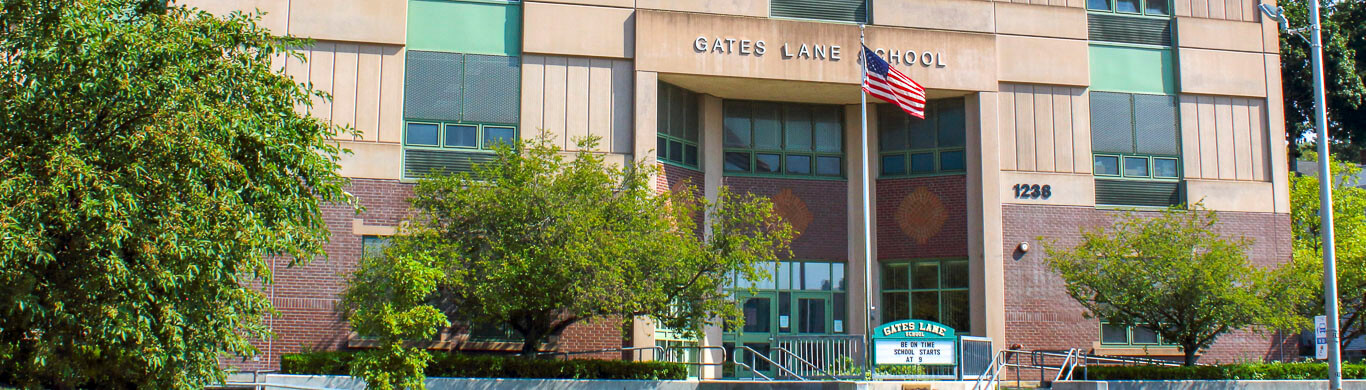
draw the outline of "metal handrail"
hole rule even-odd
[[[983,378],[987,380],[987,389],[995,388],[995,384],[998,376],[1005,363],[1005,354],[1007,350],[1002,350],[994,354],[986,372],[979,376],[974,382],[973,390],[979,390],[981,387]]]
[[[721,351],[722,355],[721,361],[712,363],[700,362],[675,362],[671,360],[660,359],[656,358],[656,360],[660,360],[687,365],[710,366],[720,366],[724,365],[724,358],[726,351],[724,347],[718,346],[696,345],[694,346],[678,346],[662,347],[663,349],[661,355],[666,357],[673,356],[670,352],[675,349],[697,349],[700,351],[713,349]]]
[[[265,382],[227,382],[220,384],[206,385],[205,388],[219,388],[242,387],[248,386],[260,390],[274,388],[302,390],[339,390],[339,389],[320,387],[305,386],[282,384],[276,384]]]
[[[751,362],[754,362],[755,357],[762,359],[780,370],[780,373],[784,372],[800,381],[806,381],[807,379],[781,365],[762,354],[747,346],[736,346],[735,351],[746,350],[750,352]],[[757,371],[752,365],[748,365],[738,360],[740,354],[732,352],[732,362],[749,370],[753,373],[769,381],[773,381],[774,379]]]
[[[812,363],[798,355],[782,347],[771,348],[771,352],[777,351],[778,352],[782,352],[787,354],[804,364],[830,379],[831,380],[839,380],[836,376],[832,375],[825,369]]]

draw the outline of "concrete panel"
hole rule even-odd
[[[384,143],[358,142],[338,141],[341,147],[351,150],[352,154],[343,154],[339,162],[341,166],[339,173],[342,176],[354,178],[387,179],[400,180],[401,172],[400,168],[402,148],[400,144]]]
[[[1267,135],[1269,155],[1269,171],[1268,175],[1274,185],[1275,211],[1279,213],[1288,213],[1290,205],[1289,190],[1286,133],[1284,126],[1284,108],[1279,56],[1269,54],[1264,56],[1267,75],[1267,94],[1265,115],[1263,125]]]
[[[402,112],[403,102],[403,74],[405,67],[405,53],[403,47],[393,46],[385,46],[380,48],[381,60],[380,76],[379,129],[379,142],[400,142],[401,138],[403,122]]]
[[[1265,102],[1257,99],[1249,99],[1248,119],[1251,145],[1250,146],[1252,173],[1252,180],[1261,181],[1265,181],[1269,179],[1267,173],[1269,161],[1267,150],[1266,130],[1264,125],[1265,115]]]
[[[691,12],[741,16],[764,17],[769,16],[769,0],[693,0],[689,1],[667,0],[635,0],[635,6],[639,9],[646,9]]]
[[[1037,166],[1037,157],[1035,145],[1035,126],[1033,105],[1034,101],[1033,94],[1035,89],[1031,86],[1023,85],[1015,87],[1015,100],[1016,132],[1015,130],[1017,168],[1022,171],[1035,171]]]
[[[1263,41],[1259,39],[1249,39],[1249,37],[1260,36],[1262,32],[1262,25],[1258,23],[1197,18],[1177,17],[1178,46],[1183,47],[1220,50],[1258,52],[1263,51]]]
[[[405,43],[405,30],[408,0],[289,0],[289,34],[297,36],[319,39],[360,42],[392,44],[400,45]]]
[[[332,94],[333,98],[332,121],[334,125],[355,127],[356,109],[358,96],[357,89],[359,58],[359,47],[354,44],[338,44],[336,48],[334,62],[333,89]]]
[[[546,86],[545,82],[546,70],[545,65],[546,57],[538,55],[527,55],[522,57],[521,81],[520,126],[522,130],[520,132],[522,139],[532,139],[545,129],[544,122],[544,110]]]
[[[1055,159],[1055,172],[1075,172],[1073,154],[1073,126],[1072,119],[1073,109],[1071,103],[1071,94],[1066,93],[1067,88],[1055,88],[1052,95],[1053,103],[1053,110],[1052,114],[1053,124]]]
[[[638,162],[655,163],[657,155],[655,151],[657,132],[658,78],[655,72],[633,72],[635,97],[634,108],[632,158]],[[705,161],[714,160],[719,164],[721,159],[704,159],[703,164],[709,164]]]
[[[655,72],[852,84],[860,83],[860,69],[855,63],[859,46],[857,25],[801,22],[787,20],[749,18],[637,10],[636,69]],[[913,57],[924,60],[911,64],[887,58],[899,69],[929,89],[948,89],[964,91],[995,91],[996,47],[993,35],[982,34],[878,27],[866,28],[869,48],[898,51],[898,60]]]
[[[1261,54],[1184,48],[1179,50],[1180,87],[1184,93],[1257,97],[1265,97],[1267,93],[1266,82],[1266,71]]]
[[[1203,202],[1205,207],[1218,211],[1269,212],[1274,212],[1273,183],[1267,182],[1244,181],[1208,180],[1186,180],[1188,202],[1193,203]]]
[[[555,141],[563,147],[567,144],[565,134],[567,127],[566,113],[567,109],[567,80],[568,74],[567,57],[547,57],[545,61],[543,121],[541,128],[555,136]]]
[[[581,58],[569,57],[567,65],[566,94],[565,101],[565,133],[563,137],[565,150],[578,150],[577,143],[589,134],[589,62],[587,58]]]
[[[635,0],[536,0],[533,2],[554,3],[582,5],[631,8],[635,6]],[[526,4],[531,4],[533,1],[527,1]]]
[[[336,44],[332,42],[317,42],[310,50],[307,66],[308,72],[307,82],[315,89],[331,93],[333,89],[334,63]],[[312,100],[312,107],[308,109],[309,114],[324,121],[330,121],[332,113],[332,103],[325,98],[314,96]]]
[[[1076,88],[1071,91],[1074,140],[1073,138],[1074,151],[1075,173],[1086,174],[1091,174],[1093,167],[1091,147],[1089,96],[1086,89]]]
[[[589,59],[588,70],[588,133],[593,136],[599,137],[598,144],[596,151],[605,152],[609,151],[613,141],[612,120],[612,61],[608,59],[595,59]]]
[[[999,34],[1021,35],[1030,36],[1088,40],[1088,29],[1086,11],[1080,8],[1031,6],[1011,3],[993,2],[995,9],[995,31]]]
[[[1009,171],[1001,171],[998,191],[1001,203],[1014,204],[1039,204],[1050,205],[1095,206],[1095,178],[1090,174],[1049,173]],[[1050,186],[1051,194],[1049,198],[1035,198],[1027,197],[1015,198],[1015,185],[1029,185]]]
[[[1235,173],[1236,180],[1253,180],[1251,135],[1249,119],[1249,109],[1247,99],[1233,99],[1232,103],[1233,142]]]
[[[1233,112],[1231,99],[1226,97],[1215,97],[1214,101],[1215,127],[1215,142],[1217,150],[1217,159],[1219,163],[1218,178],[1226,180],[1236,179],[1235,152],[1233,148]]]
[[[362,133],[360,139],[372,141],[380,140],[380,125],[381,101],[386,97],[382,95],[382,50],[379,46],[367,45],[361,45],[358,52],[356,85],[355,128]]]
[[[1053,105],[1052,86],[1035,86],[1034,100],[1036,169],[1041,172],[1054,172],[1056,163],[1054,142]]]
[[[1089,57],[1088,45],[1086,41],[1001,35],[997,37],[996,46],[999,59],[998,77],[1001,82],[1014,82],[1057,85],[1086,86],[1090,84]]]
[[[1018,166],[1018,160],[1016,146],[1016,135],[1015,94],[1016,86],[1012,84],[1001,84],[997,107],[998,117],[997,128],[1000,133],[998,142],[1000,170],[1015,170]]]
[[[611,98],[612,132],[611,152],[630,155],[632,151],[634,137],[633,124],[633,101],[634,91],[632,63],[627,61],[613,61],[612,68],[612,94]]]
[[[177,3],[206,11],[217,16],[224,16],[229,14],[233,11],[240,11],[250,14],[258,11],[263,14],[259,25],[268,29],[276,34],[283,35],[288,33],[289,1],[277,0],[182,0]]]
[[[1182,95],[1179,102],[1182,155],[1184,178],[1202,178],[1201,159],[1200,126],[1198,122],[1198,104],[1195,97],[1191,95]]]
[[[543,3],[526,3],[524,7],[525,25],[535,27],[524,29],[523,52],[532,53],[619,58],[631,58],[634,54],[634,10],[630,9]]]
[[[917,0],[913,1],[897,0],[872,0],[873,22],[877,25],[977,32],[993,32],[994,4],[986,1],[942,0]]]

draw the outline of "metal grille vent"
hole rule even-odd
[[[1130,94],[1101,92],[1090,92],[1091,127],[1093,150],[1097,152],[1129,153],[1133,152],[1133,120]]]
[[[433,172],[444,174],[453,174],[471,172],[474,165],[486,163],[496,160],[496,154],[483,152],[449,151],[413,149],[404,149],[404,177],[409,178],[418,178],[423,177]]]
[[[408,51],[405,70],[404,117],[437,120],[457,120],[461,118],[463,58],[461,54],[416,51]]]
[[[520,91],[520,61],[518,57],[479,55],[465,55],[464,94],[464,121],[502,123],[517,123],[519,118]]]
[[[1181,203],[1180,189],[1181,184],[1176,182],[1122,180],[1109,180],[1097,179],[1095,182],[1096,204],[1101,205],[1167,207]]]
[[[1176,102],[1174,96],[1146,95],[1134,95],[1134,105],[1136,114],[1136,153],[1166,155],[1179,155],[1176,108]]]
[[[1107,14],[1088,14],[1089,39],[1095,41],[1166,46],[1172,46],[1172,34],[1171,19],[1148,18]]]
[[[867,23],[868,5],[867,0],[771,0],[771,15],[775,17],[783,17],[861,23]]]

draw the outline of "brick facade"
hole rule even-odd
[[[722,183],[736,193],[750,193],[768,197],[775,202],[775,209],[800,233],[791,243],[793,259],[808,260],[846,261],[848,257],[848,182],[841,180],[816,180],[727,176]]]
[[[358,214],[343,205],[323,205],[322,211],[331,233],[330,242],[326,245],[327,257],[314,260],[306,264],[287,267],[287,260],[278,260],[272,264],[275,284],[266,289],[279,315],[264,320],[275,334],[275,339],[255,343],[260,352],[254,360],[228,359],[223,361],[226,366],[244,370],[279,369],[279,355],[309,350],[333,350],[347,348],[350,327],[336,309],[348,277],[356,268],[362,251],[362,236],[353,234],[353,219],[363,219],[365,225],[396,227],[409,213],[408,198],[412,196],[412,185],[394,180],[353,179],[348,191],[355,195],[365,210]],[[623,346],[623,335],[617,319],[603,319],[592,322],[578,323],[567,329],[555,346],[558,351],[596,350]]]
[[[924,258],[964,258],[968,256],[967,237],[966,175],[950,175],[915,178],[883,179],[876,181],[876,199],[875,224],[877,240],[877,259],[890,260]]]
[[[1054,240],[1061,246],[1071,246],[1081,242],[1080,228],[1092,229],[1109,226],[1124,212],[1087,207],[1024,205],[1004,205],[1002,209],[1006,326],[1006,345],[1022,344],[1025,349],[1058,349],[1079,348],[1090,351],[1100,336],[1099,320],[1083,318],[1083,308],[1065,293],[1062,279],[1042,264],[1044,255],[1038,237]],[[1288,214],[1236,212],[1219,212],[1216,231],[1225,236],[1243,236],[1255,241],[1248,251],[1251,261],[1260,266],[1274,266],[1291,259],[1290,219]],[[1274,333],[1260,334],[1250,331],[1239,331],[1221,336],[1211,348],[1200,357],[1202,363],[1229,362],[1253,360],[1277,360],[1296,357],[1297,345],[1294,336],[1286,337]],[[1016,249],[1021,241],[1032,244],[1029,253],[1022,253]]]

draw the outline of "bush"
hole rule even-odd
[[[1138,366],[1089,366],[1085,373],[1085,378],[1092,380],[1278,380],[1327,379],[1327,364],[1314,362],[1279,363],[1255,363],[1184,367]],[[1343,364],[1343,375],[1345,379],[1366,379],[1366,364]],[[1083,372],[1074,372],[1073,378],[1082,378]]]
[[[663,362],[639,362],[615,360],[565,360],[527,359],[489,355],[470,355],[455,353],[435,353],[433,361],[428,364],[424,374],[429,377],[512,378],[584,379],[681,380],[687,378],[687,367],[681,363]],[[350,362],[355,352],[343,351],[313,352],[283,355],[281,359],[281,372],[287,374],[322,375],[348,375]]]

